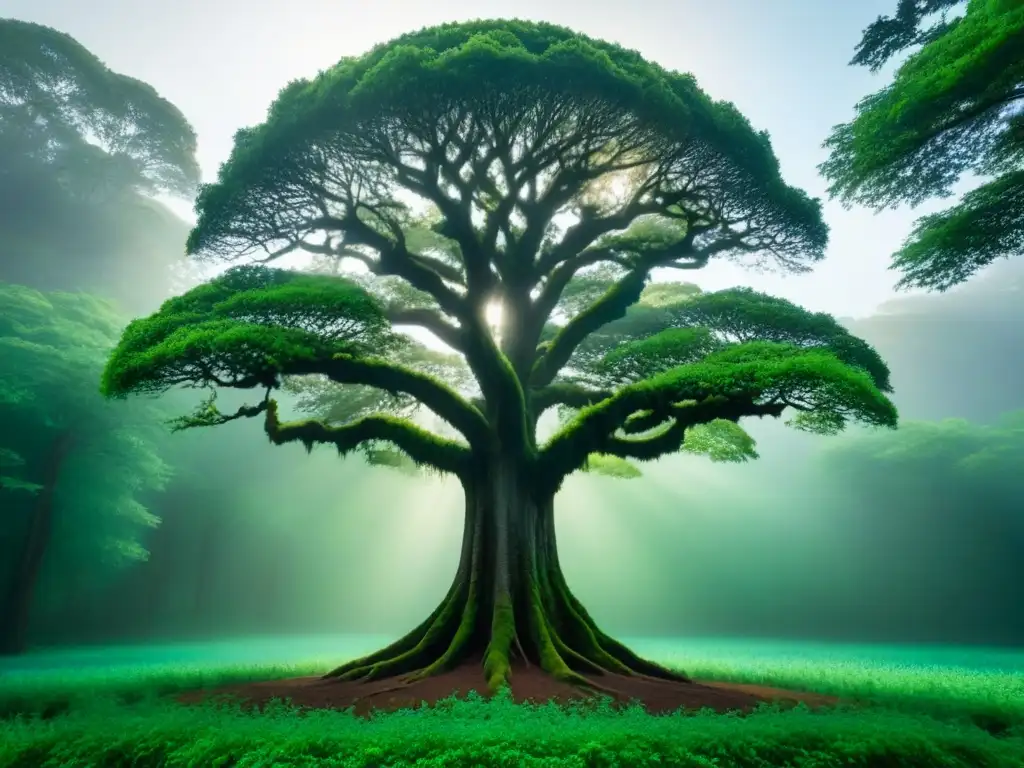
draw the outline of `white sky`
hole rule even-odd
[[[862,29],[878,15],[892,13],[896,0],[639,0],[629,3],[594,0],[527,1],[495,0],[381,0],[359,3],[341,0],[0,0],[0,15],[46,24],[71,34],[115,70],[149,82],[182,109],[198,130],[200,163],[208,180],[230,152],[234,130],[261,121],[278,90],[291,79],[311,76],[343,56],[357,54],[406,31],[443,22],[476,18],[515,17],[550,21],[633,48],[668,68],[693,72],[711,97],[734,101],[758,129],[769,130],[787,181],[823,197],[825,186],[814,167],[826,157],[820,146],[833,124],[850,119],[856,100],[885,84],[889,76],[847,66]],[[760,275],[725,263],[692,274],[695,281],[709,291],[742,283],[795,301],[812,310],[830,312],[838,316],[864,316],[890,297],[897,275],[887,270],[890,254],[897,249],[922,209],[874,214],[865,210],[844,211],[838,204],[827,203],[824,212],[833,234],[826,261],[807,276]]]

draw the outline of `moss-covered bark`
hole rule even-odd
[[[390,646],[340,666],[326,676],[343,680],[372,680],[394,677],[405,683],[447,670],[469,659],[479,660],[489,689],[496,690],[509,683],[514,659],[536,665],[559,680],[592,689],[605,688],[596,678],[606,674],[639,675],[686,682],[687,678],[642,659],[601,631],[569,589],[559,564],[554,528],[553,495],[537,496],[522,463],[509,456],[496,456],[465,481],[466,500],[465,521],[460,561],[453,583],[441,603],[422,624]]]

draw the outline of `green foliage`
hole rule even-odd
[[[850,64],[867,66],[873,71],[877,71],[896,54],[910,47],[928,43],[935,39],[948,30],[951,24],[947,17],[947,11],[961,4],[964,0],[898,0],[897,11],[893,17],[879,17],[866,29]],[[941,18],[933,24],[925,27],[925,20],[941,12]]]
[[[816,415],[821,421],[811,422],[793,421],[795,426],[811,431],[832,431],[825,424],[839,426],[851,419],[878,426],[896,426],[896,410],[865,372],[848,366],[828,349],[805,349],[792,345],[774,342],[747,342],[711,354],[700,363],[674,369],[634,386],[640,390],[648,388],[666,392],[680,400],[694,400],[718,396],[780,400]]]
[[[314,359],[331,359],[334,355],[386,350],[397,343],[379,304],[356,284],[341,277],[304,274],[261,267],[238,267],[165,303],[157,313],[130,323],[103,373],[102,390],[107,396],[122,396],[132,392],[162,392],[176,385],[207,386],[278,386],[280,377]]]
[[[61,142],[57,152],[84,149],[87,135],[103,153],[88,155],[88,162],[105,164],[108,173],[123,174],[132,184],[148,190],[189,197],[198,182],[198,165],[195,158],[196,135],[179,110],[143,82],[113,72],[72,37],[48,27],[14,19],[0,21],[0,107],[4,114],[2,136],[5,141],[22,141],[20,149],[52,158],[55,147],[46,142],[47,137]],[[73,162],[65,170],[74,171],[87,162],[85,155],[65,157]]]
[[[584,472],[622,479],[634,479],[642,476],[642,472],[634,463],[618,457],[604,454],[595,453],[589,455],[583,468]]]
[[[707,423],[697,425],[688,429],[682,446],[682,452],[706,456],[716,462],[739,463],[758,458],[755,440],[737,423],[723,419],[718,419]]]
[[[832,446],[825,455],[833,467],[865,468],[865,464],[881,471],[905,475],[912,472],[932,478],[936,484],[957,484],[961,495],[970,497],[979,488],[995,489],[995,484],[1016,483],[1019,474],[1017,470],[1024,459],[1024,410],[1005,415],[993,425],[978,424],[961,419],[947,419],[936,422],[913,421],[902,423],[897,431],[853,436]]]
[[[50,589],[59,588],[61,571],[71,563],[88,564],[88,571],[94,578],[104,573],[102,566],[121,565],[146,558],[139,536],[158,521],[142,503],[147,493],[163,487],[170,471],[157,452],[159,419],[151,404],[140,402],[122,409],[105,402],[96,389],[105,358],[115,342],[122,322],[109,304],[86,294],[42,293],[26,287],[0,283],[0,402],[0,455],[5,475],[0,482],[0,501],[10,513],[0,523],[17,530],[32,513],[33,496],[24,492],[40,491],[54,444],[61,435],[70,435],[71,451],[60,465],[55,495],[55,528],[48,554],[49,572],[45,575]]]
[[[199,181],[195,134],[180,111],[143,82],[113,72],[71,37],[39,24],[0,18],[0,153],[5,159],[0,176],[0,280],[28,284],[41,290],[89,288],[139,310],[152,299],[152,270],[180,258],[188,227],[150,197],[159,193],[190,199]]]
[[[597,369],[605,380],[625,383],[639,381],[675,367],[699,361],[723,346],[706,327],[687,328],[671,328],[643,339],[623,343],[609,351],[598,364]]]
[[[805,767],[885,763],[927,766],[1016,766],[1023,746],[1020,654],[961,649],[950,659],[929,648],[880,649],[749,642],[742,649],[714,640],[662,647],[658,659],[670,666],[683,659],[698,679],[729,681],[833,694],[858,703],[857,707],[822,710],[765,708],[741,718],[705,713],[652,717],[635,707],[617,710],[602,705],[586,712],[574,707],[515,705],[506,697],[452,701],[427,711],[404,711],[364,720],[345,712],[319,711],[300,713],[281,704],[257,715],[231,706],[180,706],[159,697],[178,691],[322,672],[327,661],[271,666],[148,667],[26,674],[7,680],[0,698],[0,713],[68,712],[47,721],[28,717],[0,722],[0,765],[59,763],[215,764],[219,761],[366,766],[373,764],[516,765],[524,766],[619,764],[634,766],[726,764],[740,766],[792,765]]]
[[[1022,115],[1018,107],[1024,73],[1024,7],[1014,0],[970,0],[963,18],[933,27],[924,33],[892,38],[924,43],[923,47],[906,60],[889,86],[859,102],[853,122],[836,126],[826,143],[832,154],[820,168],[830,183],[829,194],[842,200],[884,209],[904,202],[916,205],[929,198],[950,196],[953,184],[970,171],[992,178],[947,212],[921,219],[892,264],[904,273],[899,285],[943,290],[960,282],[998,257],[1020,254],[1022,242],[1018,187],[1024,152]],[[908,9],[898,27],[915,29],[921,14]],[[861,46],[884,51],[868,38],[880,33],[869,28]],[[938,10],[949,3],[913,3]],[[865,54],[864,61],[871,61],[873,54]]]
[[[882,392],[891,392],[888,368],[871,346],[851,334],[830,315],[823,313],[811,313],[784,299],[774,297],[746,288],[734,288],[711,293],[705,293],[666,308],[675,323],[708,328],[727,342],[767,341],[803,347],[827,349],[846,364],[864,370]]]
[[[925,216],[918,220],[909,238],[893,258],[893,267],[903,272],[905,284],[944,289],[963,282],[981,268],[1004,256],[1024,253],[1024,168],[1004,175],[966,194],[959,204],[939,213]]]
[[[695,297],[701,293],[701,289],[693,283],[683,282],[660,281],[648,283],[641,294],[638,306],[643,306],[657,308],[674,305],[685,299]]]
[[[689,293],[669,285],[658,294],[657,305],[643,301],[630,308],[621,320],[610,323],[588,340],[571,363],[576,369],[576,379],[595,386],[605,387],[637,381],[678,366],[698,362],[716,350],[751,341],[766,341],[812,349],[826,349],[847,364],[866,371],[880,391],[891,391],[888,368],[871,346],[851,334],[829,314],[811,313],[785,300],[744,288],[735,288],[709,293]],[[685,297],[674,301],[668,298],[680,292]]]
[[[444,25],[410,33],[282,89],[263,124],[238,132],[231,156],[197,198],[198,221],[187,242],[189,254],[225,262],[257,255],[264,263],[301,249],[319,258],[316,277],[259,267],[230,273],[130,325],[104,376],[106,394],[160,391],[176,385],[273,389],[287,385],[320,420],[268,427],[274,441],[330,442],[348,452],[356,435],[394,435],[402,422],[412,443],[397,447],[422,464],[428,447],[408,421],[424,403],[476,448],[496,434],[509,451],[532,452],[533,414],[555,405],[579,406],[545,390],[568,364],[570,382],[601,387],[599,393],[571,392],[588,405],[603,399],[620,422],[580,432],[567,472],[583,466],[589,454],[614,454],[597,444],[631,416],[621,403],[657,399],[656,417],[691,395],[723,402],[732,419],[782,410],[784,396],[809,413],[793,420],[800,427],[832,432],[854,417],[889,423],[888,372],[875,353],[825,315],[810,315],[786,302],[740,290],[705,296],[692,284],[647,285],[652,270],[664,267],[699,268],[718,255],[800,272],[822,257],[828,236],[818,201],[784,183],[767,135],[754,130],[731,104],[712,101],[689,75],[671,72],[625,49],[550,24],[499,20]],[[768,355],[761,367],[709,359],[730,344],[761,339],[831,352],[782,360],[776,347],[757,347]],[[452,348],[454,355],[433,355],[391,333],[391,325],[424,328]],[[712,455],[750,454],[736,436],[712,425],[703,440]],[[265,402],[226,416],[211,401],[184,425],[212,424],[266,412]],[[491,301],[500,300],[508,326],[493,333],[481,315]],[[680,449],[682,429],[657,444],[647,442],[643,459]],[[720,417],[703,406],[687,411],[691,427]],[[366,271],[349,281],[335,274],[355,261]],[[350,339],[327,330],[342,321],[358,328]],[[462,447],[445,442],[450,472]]]
[[[826,234],[818,203],[782,183],[766,134],[756,133],[732,105],[713,101],[698,89],[691,76],[666,71],[621,48],[555,26],[521,21],[480,21],[429,28],[400,37],[358,58],[344,59],[311,81],[298,80],[283,89],[264,124],[239,132],[232,156],[220,171],[217,183],[203,188],[198,201],[199,223],[189,239],[189,252],[232,257],[274,241],[287,245],[322,226],[311,176],[318,162],[377,181],[380,186],[366,188],[357,204],[394,206],[395,161],[392,148],[374,143],[380,131],[397,120],[391,139],[413,150],[427,139],[418,132],[427,125],[445,130],[453,116],[461,114],[484,130],[489,120],[500,130],[547,136],[534,152],[558,152],[557,142],[569,139],[569,156],[551,159],[579,165],[613,151],[626,135],[637,142],[637,151],[664,154],[666,142],[701,149],[701,162],[719,165],[736,176],[727,193],[761,223],[779,229],[778,259],[796,265],[803,258],[819,258]],[[299,193],[289,211],[277,203],[275,191],[288,183]],[[584,124],[584,115],[594,115],[599,104],[605,117],[593,124]],[[447,137],[451,143],[469,139],[454,132]],[[405,185],[422,193],[422,188],[410,182]]]
[[[550,438],[540,454],[550,474],[544,480],[557,484],[560,473],[571,472],[583,464],[579,455],[584,447],[594,446],[620,457],[650,460],[683,447],[686,431],[723,419],[734,422],[744,415],[779,415],[789,408],[797,413],[786,423],[798,430],[822,434],[836,434],[853,421],[875,426],[894,427],[897,421],[897,410],[865,371],[843,363],[831,350],[760,341],[728,346],[695,363],[675,367],[650,378],[622,387],[613,396],[581,409]],[[715,426],[694,436],[693,450],[721,460],[742,460],[754,457],[753,442],[740,431]],[[619,429],[626,435],[614,435]]]

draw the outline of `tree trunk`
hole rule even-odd
[[[3,613],[0,617],[0,655],[10,655],[22,653],[26,649],[28,629],[35,589],[46,552],[50,542],[53,525],[56,487],[63,464],[72,445],[73,438],[70,432],[63,432],[55,438],[49,452],[41,483],[42,487],[36,500],[18,567],[15,571],[3,604]]]
[[[592,679],[606,674],[635,675],[680,681],[688,678],[640,658],[600,631],[568,588],[559,566],[554,526],[553,495],[539,496],[523,461],[501,454],[491,458],[464,484],[466,504],[462,549],[456,576],[444,600],[420,626],[390,646],[333,670],[326,677],[347,680],[368,680],[401,676],[406,683],[451,669],[467,659],[481,659],[488,687],[494,691],[510,682],[512,661],[518,658],[523,664],[534,664],[560,680],[599,690],[603,687]]]

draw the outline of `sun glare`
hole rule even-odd
[[[485,311],[485,317],[489,326],[496,329],[500,324],[502,319],[503,311],[501,304],[498,300],[492,300],[487,304]]]

